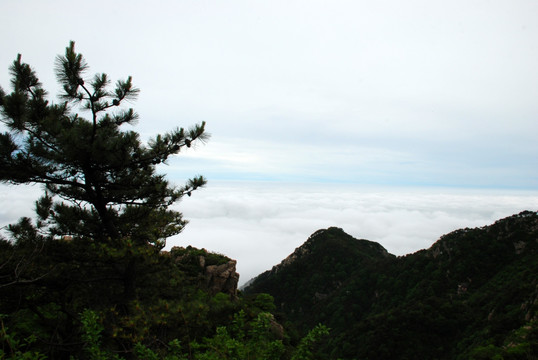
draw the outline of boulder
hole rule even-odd
[[[205,273],[206,283],[209,290],[212,294],[215,294],[221,292],[228,294],[234,297],[237,295],[237,290],[239,275],[236,271],[236,260],[231,260],[226,263],[218,265],[212,265],[206,266],[204,271]]]

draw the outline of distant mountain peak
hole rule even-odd
[[[466,248],[469,246],[489,246],[494,242],[497,247],[504,246],[505,252],[504,256],[513,255],[518,255],[524,252],[537,247],[538,243],[538,211],[524,211],[496,221],[492,224],[478,228],[467,228],[459,229],[444,235],[427,250],[428,254],[435,258],[443,255],[451,257],[456,248]],[[522,234],[528,234],[523,237]]]
[[[316,252],[320,252],[329,256],[335,252],[339,252],[340,248],[349,250],[351,254],[361,255],[362,252],[365,255],[378,254],[384,256],[392,256],[385,248],[378,243],[362,239],[357,239],[348,234],[342,229],[338,227],[330,227],[326,229],[320,229],[311,234],[304,244],[298,247],[287,257],[279,264],[274,266],[269,272],[275,273],[303,258]]]
[[[320,323],[331,327],[331,339],[323,350],[321,358],[354,359],[358,358],[393,359],[420,358],[424,359],[513,358],[516,350],[525,349],[524,358],[538,358],[538,279],[538,211],[524,211],[479,228],[457,230],[443,236],[428,249],[399,257],[392,256],[380,245],[372,241],[355,239],[339,228],[333,227],[316,231],[284,261],[254,279],[245,289],[245,293],[268,293],[273,296],[278,310],[303,332]]]
[[[363,263],[381,260],[388,258],[396,258],[382,246],[378,243],[362,239],[357,239],[337,227],[316,230],[302,245],[298,247],[287,257],[269,270],[248,281],[242,289],[246,291],[270,291],[266,289],[261,290],[256,286],[263,283],[270,278],[270,287],[277,286],[280,282],[289,283],[301,278],[310,278],[317,283],[324,284],[316,289],[318,294],[325,294],[340,286],[343,280],[358,266]]]

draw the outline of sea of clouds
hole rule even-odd
[[[444,234],[462,228],[488,225],[501,218],[526,210],[538,211],[538,191],[457,189],[435,188],[381,188],[362,186],[326,184],[236,183],[210,183],[208,187],[197,192],[178,205],[190,222],[181,235],[168,241],[168,247],[192,245],[224,254],[236,260],[241,284],[277,264],[303,243],[316,230],[333,226],[339,227],[354,237],[378,242],[394,255],[404,255],[429,247]]]
[[[167,249],[176,246],[193,246],[224,254],[236,260],[241,284],[277,264],[305,242],[310,235],[317,230],[333,226],[339,227],[354,237],[378,242],[394,255],[404,255],[429,247],[444,234],[462,228],[488,225],[501,218],[526,210],[538,211],[538,191],[457,189],[441,188],[391,188],[327,184],[291,184],[256,182],[211,182],[207,187],[199,190],[175,205],[190,222],[181,234],[167,240]],[[0,187],[0,227],[14,222],[21,216],[33,216],[32,209],[41,192],[40,186],[4,186]]]

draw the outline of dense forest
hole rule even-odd
[[[150,247],[134,247],[129,244],[119,247],[100,246],[91,241],[77,240],[52,240],[37,243],[13,244],[2,242],[0,275],[3,282],[0,286],[1,338],[0,358],[15,359],[110,359],[115,358],[162,359],[214,359],[237,358],[281,359],[286,358],[305,359],[311,345],[307,342],[299,353],[297,339],[289,336],[271,313],[274,308],[272,299],[268,294],[246,297],[237,292],[237,275],[235,271],[235,262],[224,256],[193,248],[173,248],[170,252],[158,251]],[[136,278],[134,299],[126,299],[124,273],[131,259],[138,264],[136,272],[129,275]],[[319,326],[308,339],[319,337],[327,331]]]
[[[40,184],[44,194],[35,202],[35,218],[25,217],[5,227],[0,235],[0,359],[293,359],[529,359],[538,357],[537,307],[538,303],[537,212],[524,212],[480,229],[465,229],[444,236],[430,248],[404,257],[392,256],[378,243],[354,239],[336,227],[318,231],[278,266],[254,279],[244,291],[238,290],[234,259],[202,249],[176,247],[164,252],[166,239],[181,232],[187,222],[171,205],[207,184],[203,176],[192,177],[182,186],[171,185],[155,168],[195,144],[209,140],[204,121],[191,127],[174,129],[144,142],[133,128],[139,117],[129,106],[139,94],[130,77],[112,84],[106,73],[87,76],[89,67],[72,41],[55,63],[55,72],[62,89],[59,103],[50,102],[34,70],[18,56],[9,70],[12,77],[10,94],[0,88],[0,119],[6,131],[0,134],[0,182],[12,185]]]
[[[63,55],[56,57],[55,72],[62,89],[59,103],[50,102],[34,70],[18,56],[10,68],[12,92],[7,93],[0,87],[0,119],[6,131],[0,134],[0,182],[13,185],[38,184],[43,185],[43,195],[35,203],[35,219],[25,217],[6,227],[0,240],[0,358],[19,359],[309,359],[314,342],[328,332],[324,326],[316,326],[302,339],[289,336],[271,313],[274,308],[271,296],[264,294],[252,297],[241,297],[237,292],[237,275],[234,261],[224,256],[193,248],[175,248],[167,252],[163,250],[167,238],[181,232],[187,222],[181,213],[169,207],[185,196],[190,196],[207,182],[203,176],[194,177],[180,187],[170,184],[164,175],[156,173],[156,166],[197,143],[209,140],[204,121],[188,129],[177,128],[143,142],[132,128],[138,122],[138,114],[129,106],[139,94],[130,77],[113,84],[104,72],[88,77],[89,66],[72,41]]]
[[[337,227],[315,232],[305,243],[279,265],[255,278],[245,289],[245,293],[269,293],[274,297],[278,313],[301,332],[314,324],[323,323],[331,329],[331,334],[322,345],[322,358],[362,359],[538,359],[538,213],[527,211],[498,221],[483,228],[459,230],[443,236],[431,248],[401,257],[391,255],[377,243],[355,239]]]

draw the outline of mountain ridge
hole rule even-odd
[[[315,242],[318,237],[322,237],[328,234],[334,236],[340,233],[339,235],[348,237],[347,240],[352,237],[345,233],[342,228],[336,227],[330,227],[326,229],[320,229],[315,232],[307,239],[305,243],[298,247],[287,257],[280,263],[274,266],[269,272],[277,272],[281,269],[289,265],[298,259],[312,251],[313,244],[311,243]],[[364,239],[351,239],[361,244],[365,247],[375,248],[388,256],[393,256],[379,243]]]
[[[282,316],[303,331],[321,322],[334,330],[324,349],[324,356],[343,359],[366,358],[386,359],[423,358],[453,359],[486,358],[493,353],[508,359],[518,350],[526,354],[538,354],[538,333],[536,326],[538,315],[538,211],[524,211],[483,227],[459,229],[442,236],[430,247],[407,255],[398,257],[380,250],[381,245],[367,240],[356,240],[339,228],[317,230],[308,240],[281,263],[256,277],[244,291],[248,293],[267,292],[275,298],[275,303]],[[524,338],[513,339],[517,332],[526,333]]]

